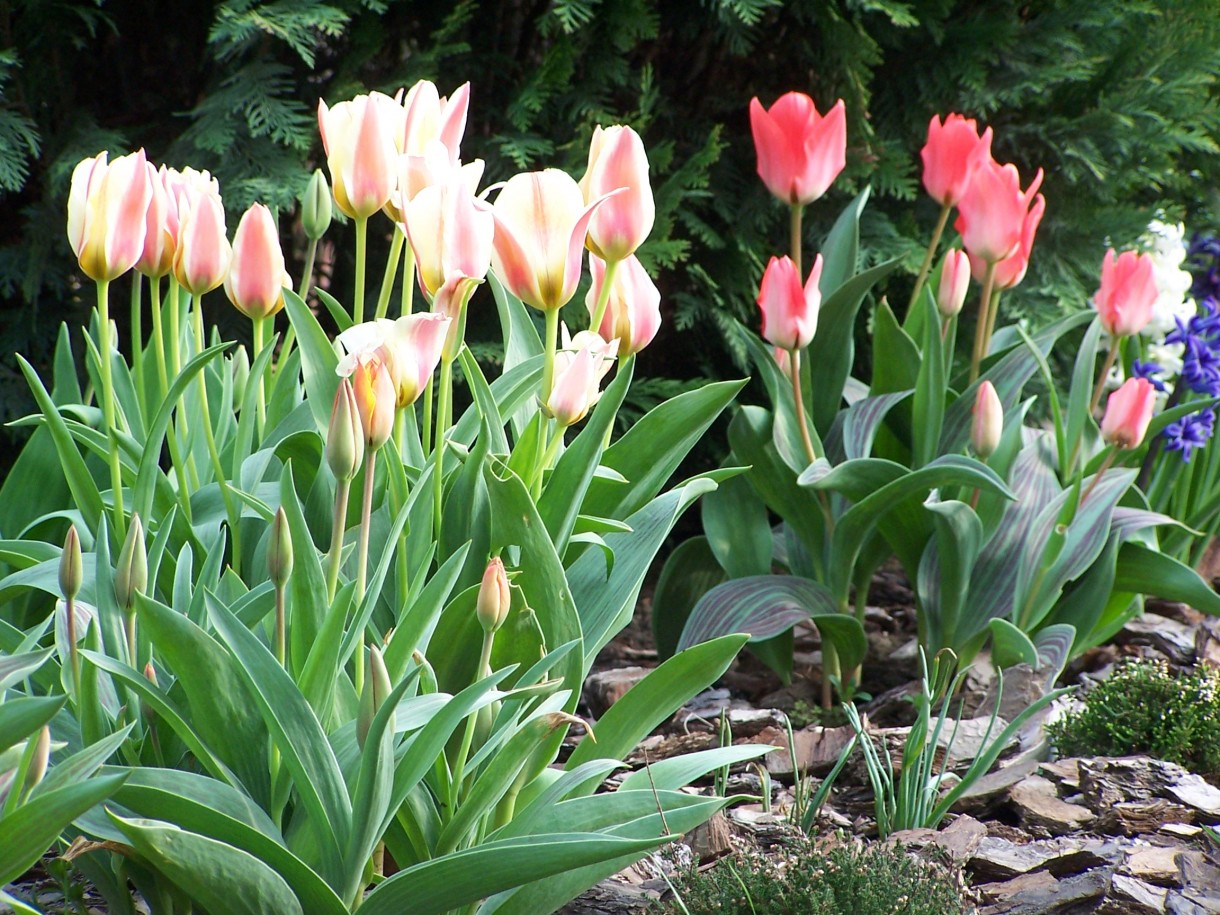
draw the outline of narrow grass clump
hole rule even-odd
[[[851,841],[825,849],[803,840],[784,851],[775,850],[769,857],[754,852],[721,861],[705,872],[691,871],[674,883],[676,897],[652,908],[653,915],[846,915],[962,915],[972,910],[957,877],[943,866],[909,856],[900,846],[862,845]]]
[[[1177,764],[1202,775],[1220,775],[1220,673],[1205,667],[1175,675],[1164,661],[1132,661],[1123,664],[1109,677],[1083,695],[1084,705],[1048,726],[1049,736],[1061,756],[1114,756],[1145,754]]]

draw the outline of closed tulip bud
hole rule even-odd
[[[315,169],[303,198],[301,216],[303,229],[310,240],[317,241],[324,236],[332,221],[332,201],[331,192],[324,173],[321,169]]]
[[[964,247],[971,257],[988,264],[1000,262],[1017,252],[1026,230],[1027,217],[1043,178],[1041,168],[1025,191],[1021,191],[1019,173],[1013,164],[1002,165],[989,158],[979,164],[958,204],[959,214],[954,226],[962,237]]]
[[[143,255],[146,232],[146,216],[153,192],[144,150],[108,162],[106,152],[80,162],[73,171],[68,206],[67,234],[72,248],[84,273],[95,281],[110,281],[130,270]]]
[[[923,166],[923,184],[930,196],[943,206],[956,205],[965,192],[978,165],[989,157],[993,131],[988,127],[980,137],[975,120],[956,114],[948,114],[943,123],[937,114],[929,122],[926,144],[921,151]]]
[[[392,434],[397,396],[394,383],[387,365],[379,358],[375,356],[360,360],[352,376],[357,410],[360,418],[364,443],[369,450],[377,450],[387,442]]]
[[[242,216],[233,239],[231,264],[224,281],[225,292],[233,305],[247,317],[257,320],[274,315],[284,307],[283,288],[291,286],[292,281],[286,270],[277,225],[269,209],[261,204],[253,204]]]
[[[276,512],[271,528],[267,557],[269,576],[274,586],[278,589],[286,588],[292,572],[294,560],[292,537],[285,511],[282,506]]]
[[[803,93],[789,92],[778,99],[769,110],[764,108],[756,97],[750,102],[750,120],[757,157],[757,172],[771,193],[783,202],[791,205],[806,204],[822,196],[845,166],[846,136],[845,105],[841,99],[823,116],[819,114],[812,99]]]
[[[114,584],[115,594],[119,607],[126,612],[131,612],[134,608],[136,594],[146,593],[148,581],[147,557],[142,526],[138,514],[133,513],[114,576]]]
[[[146,226],[144,246],[141,256],[135,267],[139,273],[152,277],[162,277],[172,270],[177,237],[177,205],[168,182],[168,172],[164,165],[159,170],[150,163],[146,163],[151,193],[146,213]]]
[[[248,353],[244,345],[238,345],[230,359],[233,382],[233,399],[235,411],[239,409],[244,396],[249,379],[251,365]]]
[[[1134,449],[1142,443],[1153,414],[1156,392],[1152,384],[1145,378],[1129,378],[1109,397],[1101,425],[1101,433],[1104,441],[1121,449]]]
[[[593,253],[604,260],[621,260],[633,254],[651,232],[655,218],[655,207],[649,179],[649,162],[640,136],[630,127],[618,125],[604,129],[598,126],[592,137],[587,170],[580,183],[586,204],[605,196],[607,200],[594,214],[588,228],[587,245]],[[612,193],[621,188],[625,191]]]
[[[979,385],[972,411],[972,420],[970,438],[972,448],[977,456],[984,461],[992,455],[998,446],[1003,430],[1003,408],[995,388],[989,380],[985,380]]]
[[[44,725],[39,731],[35,743],[29,766],[26,772],[24,790],[27,794],[31,791],[43,780],[48,768],[51,745],[51,734],[48,725]]]
[[[1158,293],[1154,276],[1154,265],[1152,256],[1127,251],[1119,255],[1111,248],[1106,254],[1103,261],[1100,287],[1095,296],[1095,303],[1102,324],[1106,331],[1115,337],[1129,336],[1140,332],[1150,322]]]
[[[603,339],[617,339],[619,343],[618,355],[626,357],[640,351],[650,343],[657,333],[661,322],[660,293],[637,258],[633,255],[619,262],[613,274],[605,312],[600,327],[595,329]],[[585,301],[591,317],[595,314],[595,309],[603,288],[607,271],[605,261],[591,252],[589,258],[592,282]]]
[[[324,101],[319,100],[318,121],[330,172],[335,203],[348,217],[365,218],[373,215],[390,201],[396,186],[396,164],[399,153],[396,137],[402,132],[403,111],[393,99],[381,93],[374,92],[328,108]]]
[[[940,278],[936,299],[938,309],[944,318],[951,318],[961,311],[967,294],[971,275],[971,267],[968,255],[962,250],[951,249],[946,254],[942,262]]]
[[[368,652],[368,676],[361,695],[356,728],[357,744],[363,749],[374,718],[392,691],[393,687],[381,652],[376,645],[370,645]]]
[[[762,336],[775,346],[790,350],[803,348],[811,342],[816,332],[821,299],[819,284],[823,263],[819,253],[803,288],[794,263],[787,255],[781,258],[772,257],[764,273],[757,302],[762,313]]]
[[[144,678],[154,687],[158,687],[159,685],[155,669],[151,661],[148,661],[143,670]],[[155,721],[156,713],[154,707],[141,699],[140,705],[141,713],[146,720],[151,723]]]
[[[545,412],[565,427],[581,421],[600,397],[600,382],[612,366],[618,343],[617,339],[607,342],[591,331],[582,331],[569,340],[566,326],[564,326],[564,347],[556,354],[554,379],[551,393],[544,406]]]
[[[70,525],[61,555],[59,570],[59,584],[61,592],[65,600],[70,601],[76,597],[80,590],[83,579],[83,562],[79,538],[75,525]]]
[[[363,461],[365,444],[362,425],[353,386],[349,378],[342,378],[336,392],[325,447],[325,455],[327,463],[336,480],[350,482],[357,474]]]
[[[1045,210],[1045,198],[1038,194],[1022,221],[1020,239],[1017,249],[1013,253],[996,264],[993,279],[993,289],[1002,291],[1013,288],[1020,283],[1026,274],[1036,232]],[[981,283],[985,280],[987,265],[985,261],[977,257],[970,257],[971,271],[975,279]]]
[[[494,632],[500,628],[506,620],[511,604],[511,594],[503,562],[499,557],[493,557],[489,562],[483,575],[476,603],[476,613],[483,630],[488,633]]]
[[[184,188],[179,195],[179,211],[180,217],[179,238],[174,260],[174,274],[180,285],[191,294],[200,296],[220,286],[227,276],[232,256],[232,247],[226,236],[225,216],[221,199],[217,193],[195,188]]]

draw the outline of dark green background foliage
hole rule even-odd
[[[755,94],[767,105],[789,88],[809,92],[821,108],[845,97],[849,116],[848,168],[831,192],[807,212],[807,240],[814,245],[852,194],[869,181],[875,193],[863,226],[870,260],[901,254],[908,268],[889,281],[890,301],[904,303],[935,213],[919,186],[918,153],[932,112],[963,111],[994,127],[996,157],[1017,162],[1025,179],[1044,166],[1048,205],[1028,278],[1005,305],[1040,319],[1082,304],[1095,288],[1104,243],[1130,244],[1159,210],[1193,228],[1211,228],[1220,122],[1214,81],[1220,64],[1219,0],[974,0],[548,0],[427,0],[227,0],[209,5],[187,0],[11,0],[0,5],[0,202],[0,350],[44,358],[59,321],[84,317],[91,295],[82,291],[62,228],[69,177],[76,161],[105,147],[116,153],[143,145],[154,161],[210,169],[220,177],[232,230],[243,207],[257,199],[279,207],[298,275],[303,248],[292,208],[309,170],[321,163],[314,115],[319,96],[333,103],[373,87],[389,92],[427,76],[446,93],[468,79],[473,90],[464,156],[487,159],[487,181],[503,180],[518,170],[558,165],[581,174],[593,125],[628,121],[640,131],[650,152],[658,207],[657,229],[641,255],[659,276],[667,322],[659,341],[641,356],[639,396],[664,397],[696,376],[738,374],[743,363],[720,331],[736,316],[755,325],[753,298],[765,259],[786,247],[785,215],[756,178],[746,105]],[[25,412],[26,395],[8,356],[0,373],[0,415]],[[350,286],[350,227],[337,227],[333,287],[343,300]],[[228,313],[219,292],[211,298],[217,316]]]

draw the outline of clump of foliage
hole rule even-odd
[[[1206,666],[1175,675],[1164,661],[1129,661],[1084,695],[1084,706],[1047,726],[1050,738],[1061,755],[1124,755],[1144,753],[1175,763],[1202,774],[1220,773],[1220,673]]]
[[[862,845],[852,842],[822,848],[805,838],[795,842],[776,857],[753,853],[721,861],[704,873],[692,871],[673,884],[677,898],[653,908],[653,913],[698,915],[712,912],[736,915],[838,915],[847,911],[860,915],[956,915],[970,910],[957,876],[944,866],[908,855],[901,845]]]

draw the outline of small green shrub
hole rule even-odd
[[[957,877],[945,867],[907,855],[901,846],[861,845],[851,842],[824,849],[802,839],[783,851],[767,856],[755,853],[723,860],[704,873],[690,872],[674,884],[678,898],[654,907],[656,915],[719,913],[730,915],[953,915],[972,911]]]
[[[1131,661],[1123,665],[1084,696],[1084,707],[1069,713],[1048,727],[1050,738],[1062,756],[1146,754],[1176,763],[1204,775],[1220,774],[1220,673],[1208,668],[1174,675],[1164,661]]]

